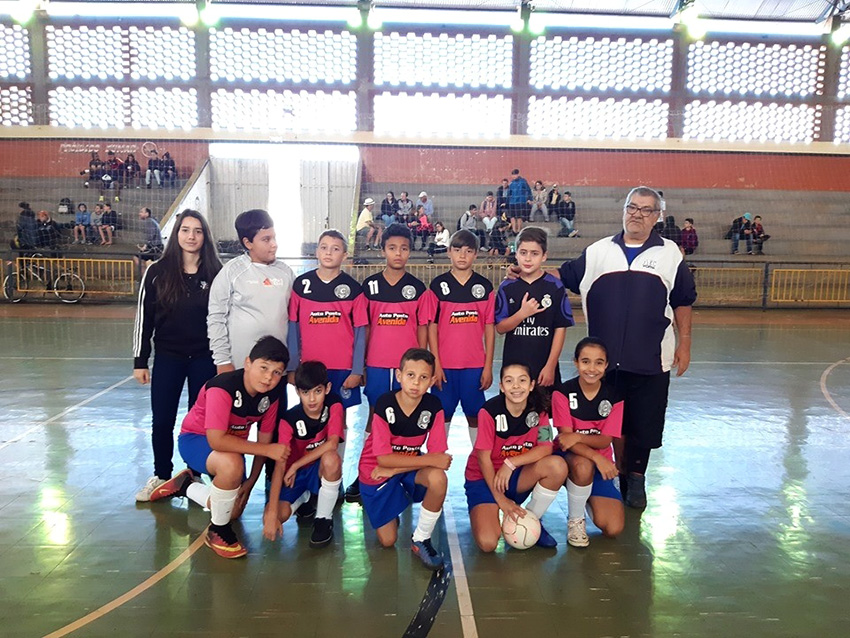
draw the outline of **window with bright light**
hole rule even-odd
[[[132,79],[164,80],[166,81],[179,80],[187,81],[195,77],[196,55],[194,32],[184,27],[176,28],[165,27],[158,28],[148,27],[129,27],[129,53],[131,62],[130,69]]]
[[[510,88],[512,84],[512,36],[480,35],[451,35],[444,33],[427,33],[421,34],[393,32],[386,33],[376,32],[375,37],[375,81],[376,85],[475,88]]]
[[[73,128],[121,128],[125,126],[130,96],[128,88],[98,87],[74,87],[70,88],[59,87],[48,92],[50,125]]]
[[[844,99],[850,96],[850,46],[844,46],[842,49],[840,61],[840,67],[838,92],[838,96],[840,99]]]
[[[732,94],[744,96],[771,96],[806,97],[822,93],[826,53],[826,46],[768,44],[762,43],[705,42],[699,41],[689,45],[687,87],[692,93],[723,94]]]
[[[539,37],[532,42],[530,62],[530,83],[536,89],[597,90],[669,92],[671,87],[673,47],[673,40],[577,37],[563,38],[559,36],[552,38]]]
[[[29,48],[29,35],[26,29],[18,25],[0,25],[0,79],[25,79],[31,71]]]
[[[836,114],[834,137],[834,141],[836,144],[841,143],[850,143],[850,107],[847,106],[837,109]]]
[[[210,29],[210,72],[212,80],[240,81],[326,83],[352,84],[356,77],[356,37],[348,32],[276,29],[225,29]]]
[[[404,137],[452,137],[483,138],[506,137],[510,134],[511,99],[501,96],[473,96],[468,94],[446,95],[415,93],[390,94],[386,92],[375,96],[374,105],[374,130],[376,134]]]
[[[702,101],[694,101],[686,105],[685,111],[683,139],[690,139],[720,141],[744,141],[805,143],[813,141],[820,132],[821,107],[787,104]]]
[[[662,139],[667,138],[669,105],[661,100],[622,100],[593,98],[585,99],[581,98],[571,99],[566,98],[532,97],[529,102],[528,135],[542,137],[603,140],[608,139]]]
[[[346,133],[356,130],[356,105],[354,92],[325,92],[257,90],[240,90],[228,91],[220,88],[212,94],[212,127],[217,130],[238,131],[319,132]]]
[[[33,124],[32,106],[31,97],[31,89],[28,87],[21,87],[12,86],[0,88],[0,125],[7,126],[25,126]]]
[[[135,128],[162,129],[179,129],[188,130],[198,126],[197,105],[197,93],[195,89],[184,90],[176,88],[168,89],[160,87],[153,89],[143,88],[132,91],[130,102],[131,125]]]

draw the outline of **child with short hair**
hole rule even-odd
[[[443,557],[433,546],[430,539],[441,514],[447,490],[447,471],[453,458],[446,452],[448,448],[444,416],[439,399],[427,392],[434,382],[435,360],[431,353],[421,348],[411,348],[404,353],[395,374],[401,389],[383,395],[377,400],[371,422],[371,432],[365,443],[359,466],[363,506],[382,546],[391,547],[396,543],[398,532],[398,516],[408,508],[412,502],[421,503],[419,520],[412,537],[411,549],[429,569],[436,570],[443,566]],[[422,453],[422,446],[427,444],[428,453]]]
[[[468,423],[470,439],[474,444],[477,422],[477,416],[485,401],[484,393],[493,382],[492,369],[495,343],[494,316],[495,297],[492,283],[472,269],[480,246],[476,234],[468,230],[459,230],[451,236],[449,252],[451,267],[449,271],[433,279],[427,294],[429,323],[428,331],[429,346],[436,359],[435,385],[432,391],[441,401],[448,424],[460,403]]]
[[[574,325],[570,304],[563,283],[557,278],[544,272],[542,268],[547,256],[547,234],[544,229],[528,226],[519,233],[516,243],[516,257],[520,271],[519,278],[503,280],[498,291],[495,310],[496,331],[505,335],[503,354],[503,365],[519,362],[527,363],[535,381],[542,388],[550,388],[561,383],[558,359],[564,342],[567,327]]]
[[[292,514],[292,505],[306,492],[317,495],[318,499],[310,542],[311,547],[320,548],[329,545],[333,539],[333,527],[332,516],[342,479],[342,462],[338,453],[338,445],[344,436],[344,409],[339,397],[332,393],[327,368],[320,361],[304,361],[295,372],[294,383],[300,403],[284,413],[279,422],[278,441],[290,449],[288,460],[276,462],[263,519],[263,535],[273,542],[282,532],[281,526]]]
[[[515,363],[503,366],[500,375],[500,394],[485,403],[478,415],[478,435],[465,470],[465,488],[473,537],[481,550],[488,553],[495,550],[501,535],[499,511],[515,520],[527,515],[521,504],[531,495],[527,509],[540,519],[554,500],[567,475],[567,466],[562,458],[552,455],[552,445],[545,396],[540,393],[527,365]],[[541,535],[536,545],[547,548],[557,547],[557,541],[541,526]]]
[[[690,255],[694,253],[699,244],[697,232],[694,226],[694,220],[691,218],[686,218],[682,230],[682,240],[681,247],[685,255]]]
[[[573,357],[579,375],[565,382],[552,395],[553,423],[558,430],[556,454],[564,456],[569,467],[569,477],[566,482],[568,501],[568,543],[576,548],[590,545],[586,531],[585,506],[589,504],[594,524],[608,537],[616,537],[624,528],[624,510],[622,498],[614,482],[619,475],[614,459],[613,438],[620,438],[623,418],[623,402],[613,387],[605,383],[605,375],[608,364],[607,348],[599,338],[588,337],[578,341]]]
[[[90,216],[90,226],[93,238],[96,239],[95,232],[100,238],[100,245],[106,245],[107,240],[104,232],[103,223],[103,219],[104,209],[98,204]]]
[[[427,289],[424,283],[405,270],[413,245],[410,229],[398,224],[391,224],[385,231],[381,240],[382,250],[386,260],[386,266],[383,271],[366,278],[362,285],[367,302],[369,333],[366,352],[366,376],[365,393],[370,405],[370,417],[379,398],[388,392],[399,388],[395,371],[398,361],[409,348],[425,348],[427,344],[427,330],[428,316],[424,296]],[[359,486],[356,480],[346,491],[346,502],[359,502]]]
[[[258,340],[244,361],[244,368],[220,374],[207,382],[183,422],[178,440],[178,449],[188,468],[154,490],[149,499],[155,501],[176,496],[186,497],[203,507],[210,507],[211,523],[206,533],[205,544],[223,558],[238,558],[247,554],[247,550],[238,539],[231,525],[234,512],[241,512],[259,476],[266,458],[283,463],[291,452],[286,445],[271,442],[278,415],[278,387],[289,359],[289,353],[281,341],[270,335]],[[212,486],[193,480],[194,474],[207,474],[212,477]],[[245,454],[254,454],[250,475],[245,479]],[[257,443],[247,440],[253,423],[258,423]]]
[[[90,223],[90,214],[85,203],[79,203],[75,214],[75,218],[73,230],[74,244],[85,244],[87,241],[87,234]]]

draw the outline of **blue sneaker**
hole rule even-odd
[[[548,549],[557,547],[558,544],[556,539],[544,528],[541,521],[541,529],[540,536],[536,544],[537,547],[546,548]]]
[[[433,546],[429,537],[428,539],[418,542],[412,540],[411,550],[422,562],[430,570],[435,571],[443,567],[444,562],[442,556]]]

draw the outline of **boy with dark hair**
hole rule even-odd
[[[439,400],[427,391],[434,382],[435,360],[432,354],[422,348],[411,348],[404,353],[395,374],[400,386],[400,390],[383,394],[378,400],[371,420],[372,430],[365,443],[359,466],[363,505],[382,547],[392,547],[398,536],[398,516],[408,508],[412,502],[422,503],[418,523],[412,537],[411,549],[429,569],[438,570],[443,564],[443,557],[434,549],[430,539],[441,514],[447,490],[446,472],[453,459],[448,453],[444,415]],[[422,453],[422,446],[427,443],[428,453]]]
[[[256,209],[243,212],[236,219],[235,226],[240,242],[248,252],[226,263],[211,285],[209,302],[208,329],[211,350],[219,373],[234,370],[234,364],[242,361],[256,340],[263,335],[271,335],[286,343],[288,330],[288,305],[294,277],[292,269],[276,257],[277,247],[273,222],[267,211]]]
[[[543,389],[557,385],[561,382],[558,360],[564,341],[567,327],[574,325],[570,304],[563,285],[559,279],[544,272],[542,268],[547,256],[547,233],[543,228],[527,227],[521,231],[517,238],[516,256],[520,273],[518,279],[509,279],[502,282],[497,295],[495,311],[496,331],[505,335],[503,354],[503,367],[513,363],[526,363],[529,367],[534,381]]]
[[[244,362],[244,368],[218,375],[206,383],[183,422],[178,440],[178,449],[188,468],[160,486],[151,494],[150,501],[183,495],[211,511],[211,522],[204,542],[217,554],[225,558],[240,558],[248,552],[235,535],[230,522],[234,512],[241,512],[257,480],[266,457],[273,461],[284,462],[289,454],[289,447],[272,442],[278,411],[278,387],[289,359],[289,353],[281,341],[271,336],[265,336],[257,341]],[[209,474],[213,479],[211,487],[193,479],[193,474]],[[251,474],[245,480],[245,454],[254,454]],[[247,440],[253,423],[258,424],[257,443]]]
[[[342,479],[342,462],[337,451],[339,442],[343,439],[344,409],[339,397],[332,393],[327,369],[323,363],[316,361],[304,361],[295,372],[294,382],[300,402],[281,416],[278,433],[280,443],[290,449],[288,460],[276,462],[263,521],[263,535],[272,542],[282,533],[281,526],[292,515],[292,505],[306,492],[318,495],[318,499],[310,544],[314,548],[325,547],[333,541],[333,528],[332,515]]]
[[[441,401],[448,424],[460,402],[468,422],[470,439],[474,442],[477,429],[477,415],[485,401],[484,392],[491,386],[495,339],[494,324],[494,291],[491,281],[472,270],[479,246],[477,235],[468,230],[459,230],[452,236],[448,253],[452,264],[449,271],[433,279],[426,294],[429,321],[428,334],[429,347],[436,359],[435,386],[433,392]]]
[[[394,372],[398,361],[409,348],[426,348],[428,318],[424,297],[427,288],[424,283],[409,273],[405,269],[412,247],[411,230],[399,224],[391,224],[382,235],[382,249],[387,264],[383,271],[364,279],[363,290],[368,303],[367,307],[369,331],[366,353],[366,378],[365,393],[370,405],[370,417],[379,398],[391,390],[398,389],[398,379]],[[346,501],[359,502],[359,484],[355,481],[346,492]]]

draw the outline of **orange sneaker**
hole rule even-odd
[[[182,497],[186,495],[186,489],[193,479],[192,470],[186,469],[154,489],[151,494],[150,501],[155,501],[167,498],[178,496]]]
[[[213,550],[218,555],[224,558],[231,559],[239,558],[244,556],[248,553],[246,548],[240,543],[230,524],[220,526],[211,524],[207,531],[205,539],[205,544]]]

